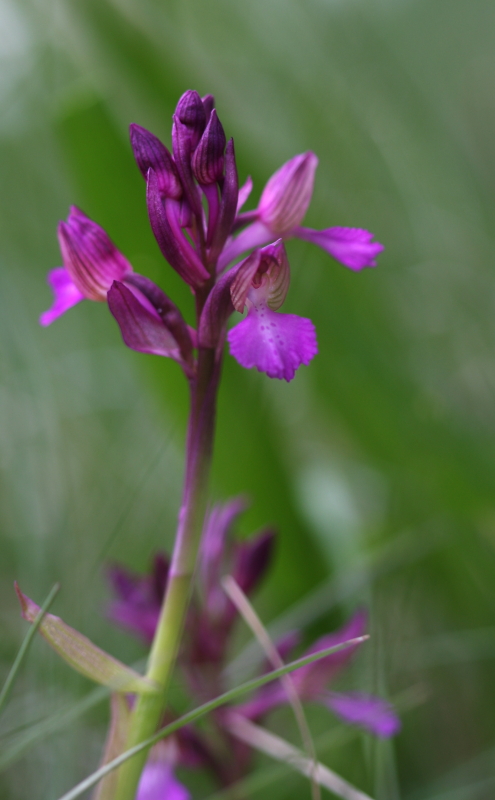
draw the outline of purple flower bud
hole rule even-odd
[[[201,98],[204,107],[205,113],[206,124],[208,123],[211,113],[215,105],[215,100],[213,95],[209,94]]]
[[[280,235],[287,235],[302,221],[310,202],[313,190],[315,172],[318,162],[316,155],[310,151],[296,156],[282,166],[268,181],[262,193],[258,208],[258,217],[261,222],[274,233]]]
[[[212,110],[208,124],[194,153],[192,159],[192,166],[193,174],[200,184],[211,184],[220,180],[223,175],[224,161],[224,152],[226,144],[226,137],[222,126],[217,116],[215,108]]]
[[[188,90],[181,97],[176,107],[175,116],[184,126],[182,135],[187,135],[191,145],[191,152],[195,149],[202,135],[206,125],[206,118],[205,107],[198,93],[193,90]]]
[[[209,278],[209,274],[201,262],[180,228],[179,217],[181,206],[178,201],[168,199],[164,201],[159,191],[157,179],[154,172],[151,168],[148,173],[147,188],[147,201],[148,211],[151,227],[161,251],[170,264],[189,285],[196,286]]]
[[[221,191],[221,200],[219,214],[209,254],[213,262],[216,261],[232,231],[235,219],[238,199],[238,177],[236,164],[234,144],[233,139],[230,139],[226,146],[225,155],[225,175]]]
[[[255,589],[259,582],[263,577],[271,562],[273,555],[275,541],[276,531],[270,529],[263,532],[254,538],[237,545],[234,560],[234,566],[232,572],[234,578],[245,594],[249,594]]]
[[[58,230],[59,243],[65,268],[75,286],[85,298],[98,301],[106,301],[108,292],[114,280],[121,281],[132,272],[132,267],[112,242],[106,232],[77,208],[72,205],[67,222],[60,222]]]
[[[158,138],[144,128],[136,124],[130,124],[130,131],[131,144],[135,158],[142,175],[146,179],[150,167],[155,171],[159,190],[164,196],[177,199],[182,196],[182,188],[176,166],[169,151]]]

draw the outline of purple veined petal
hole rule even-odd
[[[294,227],[300,224],[309,205],[313,191],[315,171],[319,160],[313,152],[309,151],[292,158],[271,176],[262,193],[258,207],[259,219],[274,233],[281,235],[288,235]]]
[[[147,643],[151,643],[155,632],[167,583],[169,567],[169,561],[163,553],[158,553],[154,556],[151,572],[143,575],[137,574],[117,564],[110,565],[107,569],[107,577],[116,597],[109,605],[106,612],[107,616],[114,622],[142,638]]]
[[[321,698],[321,702],[328,707],[345,722],[362,727],[379,737],[388,738],[398,733],[401,727],[401,722],[391,704],[379,697],[358,692],[342,694],[331,692]]]
[[[54,296],[54,301],[51,307],[40,315],[39,321],[42,326],[47,326],[73,306],[86,298],[73,282],[67,270],[63,267],[52,269],[48,274],[47,281],[53,292]]]
[[[315,329],[311,320],[294,315],[273,312],[263,299],[256,305],[252,305],[246,318],[228,332],[228,339],[232,356],[245,368],[253,367],[273,378],[292,380],[298,367],[302,364],[308,364],[318,351]]]
[[[365,267],[376,267],[376,256],[385,248],[382,244],[372,241],[375,235],[366,230],[355,228],[336,227],[319,230],[301,227],[296,227],[292,233],[293,236],[309,241],[325,250],[334,258],[353,271],[359,271]]]
[[[240,213],[239,212],[246,202],[250,195],[253,187],[253,183],[252,179],[249,175],[244,184],[239,188],[238,201],[237,206],[236,213]]]
[[[173,769],[171,764],[165,761],[155,760],[147,763],[141,775],[135,800],[190,800],[190,794],[186,787],[177,780],[174,774]]]
[[[170,357],[183,364],[178,344],[156,311],[152,311],[141,302],[131,288],[120,282],[115,281],[108,293],[108,301],[109,309],[119,325],[125,344],[130,348],[139,352]]]
[[[73,281],[81,293],[88,299],[105,302],[107,293],[114,280],[122,280],[133,271],[130,263],[116,247],[104,229],[88,217],[76,207],[72,205],[67,222],[60,222],[58,228],[58,237],[64,265]]]
[[[220,256],[218,262],[218,271],[220,272],[232,262],[248,251],[267,244],[274,240],[274,235],[272,231],[259,221],[255,221],[239,233],[237,237],[233,238],[228,242]]]

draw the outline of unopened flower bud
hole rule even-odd
[[[205,185],[214,183],[219,180],[223,176],[224,162],[224,152],[226,144],[226,137],[222,126],[218,118],[215,110],[213,109],[207,126],[195,151],[192,160],[192,167],[193,173],[198,182]]]
[[[145,180],[151,167],[155,172],[160,193],[169,198],[178,199],[182,196],[183,191],[176,166],[169,151],[158,138],[144,128],[136,124],[130,124],[130,131],[131,144],[136,161]]]
[[[183,94],[178,103],[176,108],[175,115],[184,127],[190,140],[191,146],[191,151],[195,149],[202,135],[206,125],[206,117],[205,108],[199,94],[193,90],[188,90]]]
[[[312,196],[314,181],[314,176],[318,161],[314,153],[308,152],[296,156],[281,167],[268,181],[261,196],[258,211],[260,221],[274,233],[285,236],[300,224],[305,214]]]
[[[215,105],[215,101],[213,95],[209,94],[201,98],[205,111],[206,123],[208,123],[211,113]]]

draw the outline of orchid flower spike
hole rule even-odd
[[[323,248],[334,258],[354,271],[376,266],[376,256],[384,249],[381,244],[373,241],[374,235],[363,229],[355,228],[333,227],[322,230],[300,227],[310,202],[313,191],[315,173],[318,162],[316,155],[309,151],[292,158],[271,176],[262,193],[257,209],[239,214],[236,219],[236,228],[250,223],[235,239],[231,240],[222,257],[222,268],[247,250],[267,243],[277,235],[286,239],[295,237],[309,241]],[[252,185],[249,178],[249,183],[239,191],[243,201],[247,198]]]
[[[253,367],[273,378],[292,380],[298,367],[302,364],[308,364],[317,352],[316,334],[312,321],[295,315],[276,313],[283,303],[289,287],[290,277],[289,263],[283,243],[281,238],[275,243],[254,251],[238,268],[230,289],[233,307],[241,313],[247,306],[248,312],[246,318],[228,332],[228,338],[231,353],[241,365],[247,368]]]

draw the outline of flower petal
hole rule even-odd
[[[265,372],[268,376],[289,381],[293,379],[296,369],[302,364],[308,364],[317,352],[316,334],[313,324],[310,320],[295,315],[277,313],[271,310],[263,300],[256,305],[252,305],[246,318],[228,332],[228,338],[231,353],[241,365],[247,368],[256,367],[258,371]]]
[[[72,205],[67,222],[60,222],[58,228],[58,237],[64,265],[73,281],[81,293],[88,299],[105,302],[107,293],[114,280],[122,280],[133,271],[130,263],[116,247],[104,229],[88,217],[77,207]]]
[[[141,776],[135,800],[189,800],[190,794],[186,787],[175,778],[171,764],[165,761],[150,761],[145,767]]]
[[[170,357],[182,363],[179,346],[177,342],[165,325],[157,312],[153,313],[142,304],[131,289],[122,283],[115,281],[108,293],[108,305],[120,328],[124,342],[130,348],[139,352]]]
[[[298,227],[293,231],[293,235],[316,244],[325,250],[335,259],[354,271],[359,271],[364,268],[376,266],[376,256],[385,248],[379,242],[373,242],[374,234],[364,229],[339,227],[328,228],[320,231],[302,227]]]
[[[363,727],[372,733],[380,737],[391,737],[400,731],[401,723],[390,703],[376,696],[360,693],[338,694],[331,692],[321,701],[346,722]]]
[[[252,179],[249,175],[245,182],[239,189],[237,207],[237,214],[246,202],[250,195],[253,187],[253,183]]]
[[[292,678],[300,696],[304,699],[314,699],[321,694],[327,685],[347,664],[359,645],[353,645],[299,669],[294,672]],[[367,615],[365,609],[359,609],[347,623],[338,630],[319,639],[306,651],[305,655],[333,646],[363,635],[366,629]]]
[[[292,158],[271,176],[262,193],[258,207],[259,219],[272,231],[281,235],[287,234],[302,221],[310,202],[313,190],[315,171],[319,161],[314,153],[309,151]]]
[[[47,277],[47,281],[53,291],[54,297],[54,301],[51,308],[41,314],[39,321],[42,326],[47,326],[73,306],[85,298],[73,282],[67,270],[63,267],[59,267],[50,271]]]

